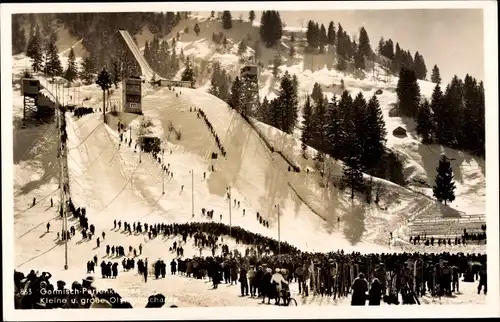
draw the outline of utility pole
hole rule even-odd
[[[164,167],[164,148],[162,148],[162,195],[166,194],[165,193],[164,186],[164,178],[165,174]]]
[[[63,217],[62,228],[62,232],[61,236],[64,236],[65,254],[65,258],[64,269],[67,270],[68,268],[68,247],[67,243],[68,239],[67,228],[67,209],[65,200],[66,194],[66,185],[64,181],[64,160],[63,162],[65,156],[62,139],[62,115],[59,106],[58,88],[56,85],[56,97],[55,106],[56,112],[58,116],[59,132],[59,147],[60,151],[59,153],[60,157],[59,161],[60,165],[60,196],[62,212]]]
[[[232,217],[231,213],[232,209],[231,204],[232,197],[231,196],[231,188],[229,185],[228,190],[228,196],[229,214],[229,232],[231,237],[232,223]]]
[[[106,97],[105,99],[106,94],[106,90],[103,90],[103,122],[106,123]]]
[[[191,169],[192,179],[192,216],[193,218],[195,214],[194,211],[194,171],[195,170]]]
[[[132,129],[130,125],[129,127],[129,133],[130,135],[129,140],[131,143],[132,139]]]
[[[278,255],[280,255],[280,207],[278,203],[276,206],[277,207],[278,221]]]

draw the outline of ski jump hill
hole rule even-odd
[[[367,242],[387,245],[388,234],[412,215],[438,211],[433,201],[429,198],[383,180],[385,185],[394,193],[398,195],[399,203],[385,206],[388,210],[385,214],[381,209],[364,204],[353,202],[335,188],[320,187],[314,175],[287,171],[291,161],[298,165],[301,160],[293,160],[294,156],[283,157],[279,151],[272,151],[262,134],[220,99],[201,90],[184,88],[180,89],[181,96],[176,97],[174,93],[164,88],[155,90],[147,89],[143,99],[143,112],[160,120],[165,134],[171,124],[182,131],[183,138],[180,143],[186,149],[213,164],[216,170],[208,175],[206,183],[210,193],[223,197],[230,186],[244,197],[249,206],[269,221],[270,225],[278,225],[278,208],[281,215],[281,239],[293,242],[300,247],[319,249],[325,238],[336,236],[336,246],[346,248],[368,238]],[[190,108],[195,106],[202,109],[213,127],[227,153],[226,157],[209,161],[211,152],[218,151],[206,128],[193,126],[193,115],[187,115]],[[151,78],[155,73],[145,59],[130,35],[126,30],[119,31],[140,66],[144,77]],[[307,238],[296,234],[298,230],[307,232]],[[331,249],[331,245],[320,248]],[[373,231],[363,236],[368,230]],[[341,224],[336,221],[340,218]]]
[[[119,32],[125,42],[132,53],[134,57],[140,66],[143,76],[148,80],[152,79],[155,74],[154,72],[144,57],[135,43],[133,39],[127,30],[120,29]],[[157,79],[165,79],[157,75]]]
[[[51,198],[58,204],[57,129],[51,124],[16,132],[14,172],[15,207],[14,224],[16,269],[28,273],[32,268],[56,273],[53,278],[68,281],[80,279],[86,264],[93,256],[106,257],[104,244],[136,247],[141,243],[144,248],[143,256],[153,262],[160,256],[167,263],[176,256],[166,251],[173,241],[161,238],[149,239],[140,234],[127,234],[113,227],[113,221],[150,223],[182,223],[211,221],[201,214],[201,208],[214,211],[213,221],[240,227],[258,234],[287,242],[307,251],[325,251],[393,252],[401,249],[389,245],[388,234],[415,217],[430,219],[424,224],[428,232],[431,227],[443,226],[442,231],[450,228],[430,218],[443,217],[442,210],[429,198],[384,180],[374,178],[385,190],[379,207],[356,198],[352,201],[346,192],[320,185],[320,178],[310,160],[304,160],[300,154],[289,153],[278,144],[284,133],[255,121],[262,133],[257,133],[254,128],[224,102],[200,89],[155,87],[146,82],[143,88],[143,111],[158,129],[158,135],[164,137],[165,159],[174,175],[165,179],[160,163],[148,154],[140,154],[120,141],[114,117],[108,124],[103,124],[100,113],[89,114],[77,119],[67,113],[67,157],[71,196],[76,207],[86,207],[90,225],[95,224],[97,234],[106,231],[105,242],[97,249],[95,242],[74,238],[67,242],[69,270],[61,270],[64,260],[64,244],[55,236],[61,224],[59,216],[50,205]],[[246,299],[235,296],[235,289],[223,288],[217,293],[209,292],[206,286],[181,277],[169,276],[165,290],[165,280],[152,279],[145,284],[134,272],[120,272],[119,279],[95,279],[98,289],[113,288],[131,302],[139,296],[143,301],[154,291],[160,290],[167,296],[175,296],[181,306],[253,305]],[[79,91],[89,107],[102,107],[102,92],[93,84],[79,86]],[[217,151],[215,140],[202,118],[190,110],[194,106],[203,110],[227,153],[226,158],[211,159],[211,153]],[[144,77],[151,77],[155,74],[126,31],[123,37],[140,65]],[[266,139],[302,168],[311,168],[310,172],[288,172],[288,164],[278,152],[273,153],[265,143]],[[13,75],[20,75],[29,61],[23,54],[14,58]],[[19,87],[14,87],[14,116],[22,116],[22,99]],[[183,247],[186,257],[202,255],[189,240]],[[225,236],[223,242],[243,253],[246,247]],[[168,137],[171,125],[180,131],[182,138]],[[240,201],[240,208],[226,198],[227,187],[231,187],[231,198]],[[269,228],[263,227],[256,218],[257,211],[269,224]],[[72,90],[64,91],[59,96],[60,100],[69,101]],[[53,88],[42,75],[36,75],[47,90]],[[431,251],[438,252],[451,248],[435,245]],[[468,248],[455,248],[464,252],[483,252]],[[305,304],[321,305],[318,299],[311,299]],[[75,218],[68,218],[69,225],[79,226]],[[132,140],[137,138],[135,127],[131,126]],[[204,248],[202,256],[211,256],[210,250]],[[341,165],[331,171],[341,174]],[[46,223],[52,224],[49,232],[45,227]],[[28,148],[24,141],[34,141]],[[412,247],[401,242],[407,251]],[[119,97],[120,90],[111,95]],[[138,124],[138,117],[130,123]],[[129,292],[133,287],[138,293]],[[37,202],[32,206],[33,196]]]

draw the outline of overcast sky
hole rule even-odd
[[[414,55],[417,50],[424,56],[429,76],[433,65],[437,64],[440,69],[443,81],[448,83],[451,78],[455,74],[462,78],[468,73],[477,78],[482,80],[484,76],[483,14],[481,9],[415,9],[411,10],[340,10],[295,12],[291,11],[280,11],[281,18],[289,26],[300,26],[303,21],[305,27],[309,19],[325,24],[326,29],[330,21],[339,22],[350,35],[357,34],[360,27],[364,26],[369,35],[372,47],[376,47],[381,36],[386,39],[391,38],[394,43],[398,42],[403,49],[408,50]],[[239,12],[233,12],[233,18],[238,18]],[[248,12],[243,12],[244,18],[248,19]],[[256,12],[257,18],[260,22],[260,12]]]

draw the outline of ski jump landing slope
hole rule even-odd
[[[232,193],[241,195],[248,208],[246,214],[256,221],[256,211],[270,223],[267,234],[278,239],[278,225],[280,226],[280,238],[304,249],[319,251],[330,251],[336,248],[353,249],[353,244],[359,251],[384,251],[388,248],[381,246],[382,235],[389,236],[386,227],[395,224],[394,220],[426,208],[430,202],[425,198],[416,198],[415,194],[395,185],[390,185],[391,189],[398,192],[400,203],[385,213],[375,207],[359,203],[356,199],[353,204],[347,196],[338,192],[328,200],[329,206],[320,207],[324,216],[319,216],[308,206],[312,203],[316,205],[326,201],[319,193],[316,188],[300,182],[300,174],[288,172],[288,165],[280,155],[271,152],[258,135],[239,114],[218,98],[200,90],[184,88],[175,88],[179,96],[165,88],[161,88],[152,95],[144,95],[144,114],[162,121],[164,133],[168,133],[169,123],[182,131],[182,139],[178,141],[170,139],[173,143],[178,144],[214,165],[215,172],[208,167],[206,185],[210,194],[225,197],[227,187],[232,187]],[[217,152],[206,126],[195,114],[188,111],[194,106],[203,110],[212,125],[227,153],[226,159],[220,156],[217,160],[210,160],[209,152]],[[232,214],[234,225],[236,217],[242,217],[242,209]],[[278,223],[278,204],[280,209],[280,222]],[[342,218],[341,223],[337,223],[338,216]]]
[[[129,48],[133,54],[141,69],[142,75],[148,80],[152,79],[155,74],[154,72],[139,50],[133,39],[127,30],[119,30],[119,32],[122,37]],[[156,79],[165,79],[160,77],[156,74]]]

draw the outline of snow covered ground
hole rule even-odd
[[[79,119],[67,115],[70,185],[73,203],[86,207],[90,223],[95,225],[98,233],[106,231],[105,244],[136,247],[141,242],[145,248],[143,258],[171,260],[173,256],[167,249],[174,240],[150,240],[142,235],[127,235],[113,230],[113,220],[150,222],[177,222],[204,221],[200,214],[201,207],[215,210],[214,219],[229,224],[228,203],[225,197],[227,187],[231,187],[232,197],[242,202],[240,208],[232,207],[231,224],[274,238],[278,237],[277,222],[279,205],[281,239],[304,249],[318,251],[328,251],[342,248],[346,251],[356,250],[361,252],[392,251],[412,248],[402,242],[392,248],[386,240],[389,232],[408,221],[409,215],[434,212],[431,199],[377,178],[387,191],[381,203],[384,209],[356,202],[352,204],[346,193],[320,186],[316,173],[289,173],[284,159],[276,153],[271,153],[256,132],[223,102],[199,89],[176,88],[174,92],[145,85],[143,99],[144,113],[155,120],[160,136],[164,138],[165,162],[170,164],[174,177],[164,179],[165,195],[162,194],[162,172],[158,162],[145,153],[140,158],[134,147],[120,146],[114,118],[105,126],[99,113],[87,115]],[[56,208],[50,208],[50,197],[58,204],[56,128],[53,124],[31,129],[15,129],[14,137],[27,143],[16,144],[14,172],[15,180],[15,266],[23,272],[33,268],[52,271],[54,279],[79,280],[84,276],[86,262],[96,254],[100,261],[105,255],[105,247],[95,248],[95,241],[80,241],[79,235],[68,243],[69,270],[63,271],[64,246],[57,242],[56,235],[61,223],[56,217]],[[146,284],[133,272],[122,272],[117,280],[97,279],[97,287],[113,287],[135,306],[140,306],[152,292],[160,292],[181,306],[256,306],[258,301],[239,297],[239,288],[225,285],[213,292],[207,282],[169,275],[165,280],[151,280]],[[385,92],[379,96],[389,134],[397,126],[405,125],[401,119],[388,117],[389,106],[397,99],[391,84],[376,83],[367,79],[361,81],[327,69],[311,72],[299,64],[281,68],[296,73],[299,78],[301,97],[311,91],[314,81],[329,86],[343,78],[347,88],[354,94],[361,90],[366,96],[383,87]],[[457,209],[469,213],[484,213],[484,160],[482,168],[471,157],[463,156],[464,161],[456,160],[462,179],[458,184]],[[433,155],[438,147],[422,146],[411,133],[412,129],[406,126],[411,135],[403,140],[389,136],[388,144],[401,154],[408,156],[407,167],[410,177],[432,178],[439,154]],[[293,138],[262,124],[256,125],[272,144],[303,168],[313,166],[297,154],[298,145]],[[486,296],[474,294],[475,284],[463,284],[463,293],[455,297],[438,299],[424,298],[421,302],[431,304],[486,303]],[[189,110],[193,105],[204,110],[227,152],[227,157],[211,161],[210,154],[216,150],[215,141],[202,120]],[[79,86],[80,99],[87,98],[85,106],[101,107],[102,91],[95,85]],[[292,295],[297,297],[300,305],[350,305],[346,299],[334,303],[330,298],[313,298],[299,299],[294,285]],[[14,90],[14,118],[22,111],[22,101],[17,86]],[[26,65],[26,58],[15,57],[13,74],[18,75]],[[262,73],[267,79],[261,95],[275,91],[268,72]],[[256,211],[269,221],[270,227],[265,229],[255,218]],[[183,134],[178,141],[167,131],[171,124]],[[188,257],[199,253],[188,241],[184,251]],[[68,102],[74,92],[69,88],[58,95]],[[177,43],[187,49],[203,44],[201,40],[197,43]],[[422,92],[428,96],[433,85],[423,84]],[[463,251],[485,251],[483,248],[452,248]],[[133,139],[136,134],[137,119],[131,121]],[[238,66],[238,62],[225,55],[228,65]],[[111,99],[119,100],[119,89],[115,89]],[[33,196],[37,197],[37,204],[30,208]],[[45,233],[47,221],[51,223],[50,231]],[[341,169],[338,165],[332,165],[333,171]],[[52,86],[42,81],[53,93]],[[195,218],[191,217],[193,203]],[[423,155],[422,149],[432,152]],[[230,241],[230,248],[237,247]],[[223,59],[214,55],[211,59]]]

